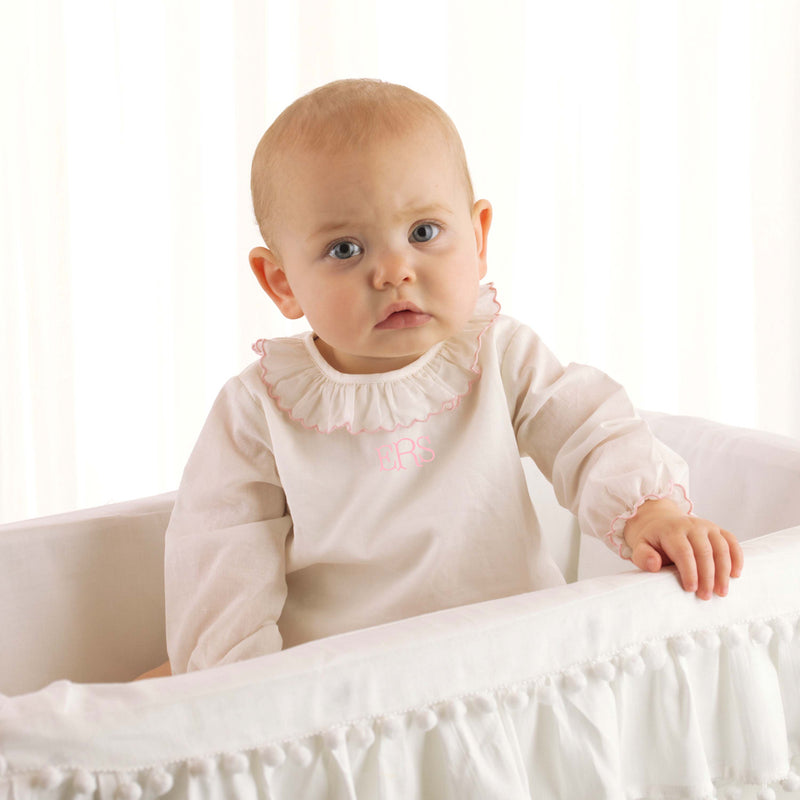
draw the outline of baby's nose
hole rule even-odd
[[[388,286],[397,286],[403,283],[413,282],[415,278],[415,273],[413,265],[408,257],[400,253],[384,253],[378,259],[373,275],[373,283],[376,289],[382,289]]]

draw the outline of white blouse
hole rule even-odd
[[[559,502],[577,515],[583,533],[601,537],[624,554],[621,532],[626,520],[650,497],[671,497],[689,512],[686,464],[652,436],[620,386],[594,368],[572,364],[564,368],[528,327],[500,314],[493,287],[482,287],[474,315],[463,332],[440,344],[403,369],[375,375],[341,374],[329,366],[317,351],[313,333],[256,343],[261,358],[222,388],[187,465],[167,534],[165,576],[168,650],[174,673],[250,658],[323,637],[419,614],[557,585],[564,580],[544,548],[519,457],[530,456],[554,487]]]

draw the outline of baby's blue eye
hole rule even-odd
[[[410,237],[414,242],[421,243],[429,242],[438,236],[441,230],[440,226],[434,223],[422,223],[415,227]]]
[[[350,241],[342,241],[337,243],[328,251],[328,255],[335,259],[342,260],[346,260],[361,254],[363,249],[357,244]]]

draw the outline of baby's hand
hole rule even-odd
[[[628,520],[623,531],[624,539],[632,550],[632,562],[642,570],[656,572],[665,564],[674,563],[678,570],[683,588],[696,593],[699,599],[710,599],[713,592],[722,597],[728,593],[729,577],[740,577],[743,561],[742,550],[736,538],[710,521],[684,514],[670,499],[645,501],[634,517]]]

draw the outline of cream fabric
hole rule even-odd
[[[705,419],[652,412],[640,412],[655,435],[684,458],[690,466],[694,514],[711,520],[743,540],[800,524],[800,441],[756,430],[727,426]],[[580,536],[580,552],[577,578],[587,578],[635,569],[631,563],[614,558],[591,538]]]
[[[475,189],[495,205],[496,220],[490,240],[490,274],[504,289],[508,312],[531,323],[561,358],[594,364],[619,377],[639,405],[800,435],[800,279],[800,109],[800,71],[797,67],[800,5],[796,0],[696,0],[648,2],[629,0],[406,0],[247,0],[194,3],[183,0],[7,0],[0,4],[0,176],[0,519],[8,521],[174,489],[207,411],[224,379],[246,366],[246,348],[256,335],[280,336],[299,331],[258,291],[245,256],[260,240],[249,202],[249,169],[254,147],[266,127],[289,102],[326,81],[358,74],[400,82],[431,97],[450,114],[464,139]]]
[[[353,632],[225,667],[139,684],[87,685],[61,680],[38,692],[42,679],[69,676],[73,681],[126,680],[164,657],[159,552],[172,497],[163,497],[0,527],[0,692],[31,691],[27,696],[0,698],[0,800],[203,798],[462,800],[494,798],[626,798],[739,798],[745,800],[800,797],[800,637],[800,528],[745,542],[745,570],[727,598],[701,602],[680,590],[674,572],[609,576]],[[698,508],[717,501],[731,518],[749,519],[747,510],[760,508],[767,526],[795,508],[797,443],[697,419],[663,417],[660,432],[673,425],[673,444],[697,475]],[[563,511],[552,508],[552,490],[537,473],[533,488],[546,535],[562,537]],[[734,490],[746,474],[754,480],[754,494]]]
[[[716,520],[720,525],[733,531],[743,540],[800,524],[800,440],[745,428],[720,425],[710,420],[643,411],[643,416],[656,436],[691,462],[692,487],[696,514]]]
[[[437,613],[309,643],[257,659],[190,674],[127,685],[77,685],[62,680],[37,693],[0,701],[0,799],[54,800],[88,794],[99,800],[170,798],[305,800],[417,800],[529,800],[743,797],[797,796],[800,780],[790,763],[800,755],[800,582],[800,528],[745,542],[746,568],[727,598],[702,602],[680,589],[674,572],[606,577]]]
[[[671,496],[688,508],[686,463],[653,438],[619,385],[594,368],[572,364],[564,368],[529,328],[499,312],[493,289],[485,286],[468,327],[402,370],[378,375],[341,375],[322,361],[309,335],[259,345],[263,357],[222,389],[188,464],[167,534],[165,576],[168,650],[174,671],[181,672],[252,657],[338,633],[442,609],[558,585],[565,580],[544,546],[519,457],[529,455],[553,486],[559,503],[577,515],[583,531],[619,546],[623,521],[646,496]]]
[[[0,693],[13,694],[34,691],[60,676],[83,682],[129,680],[166,658],[164,626],[163,569],[163,540],[175,493],[0,526]]]

